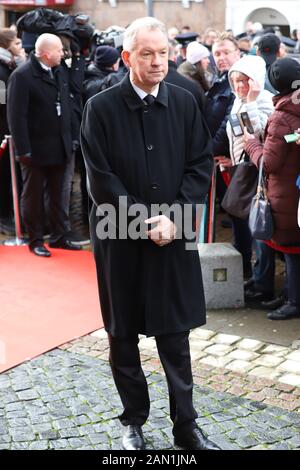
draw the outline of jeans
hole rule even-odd
[[[261,240],[255,240],[256,260],[253,270],[254,289],[266,293],[274,294],[275,266],[275,250],[270,247]]]
[[[299,286],[300,272],[300,255],[294,254],[285,254],[286,267],[288,300],[290,304],[298,306],[300,309],[300,290]]]

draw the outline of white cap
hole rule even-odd
[[[210,53],[208,49],[197,41],[193,41],[188,44],[186,52],[186,60],[192,64],[195,64],[205,58],[210,56]]]

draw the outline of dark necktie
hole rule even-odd
[[[149,94],[145,96],[143,100],[146,104],[147,106],[151,106],[154,102],[155,101],[155,97],[153,95]]]

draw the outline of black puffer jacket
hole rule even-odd
[[[235,97],[231,89],[228,79],[228,73],[226,72],[214,83],[211,89],[207,93],[206,98],[206,103],[204,115],[213,139],[213,145],[214,155],[222,155],[229,156],[229,145],[226,130],[227,121],[230,114]]]
[[[94,64],[91,64],[86,71],[83,86],[83,103],[85,104],[88,99],[95,95],[99,92],[114,85],[120,81],[124,77],[119,77],[117,72],[113,72],[112,70],[108,69],[101,69]],[[103,85],[104,79],[105,81],[105,85]]]

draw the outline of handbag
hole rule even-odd
[[[262,157],[260,160],[258,182],[256,195],[252,199],[250,212],[249,217],[249,228],[253,238],[260,240],[269,240],[272,238],[273,230],[273,224],[271,208],[268,198],[267,193],[263,171],[263,162],[264,158]]]
[[[249,157],[244,150],[239,160],[239,163],[231,168],[231,179],[228,187],[222,201],[221,206],[231,215],[243,219],[247,219],[249,215],[251,205],[251,201],[256,192],[258,173],[256,166],[251,162]],[[244,157],[244,161],[240,160]]]

